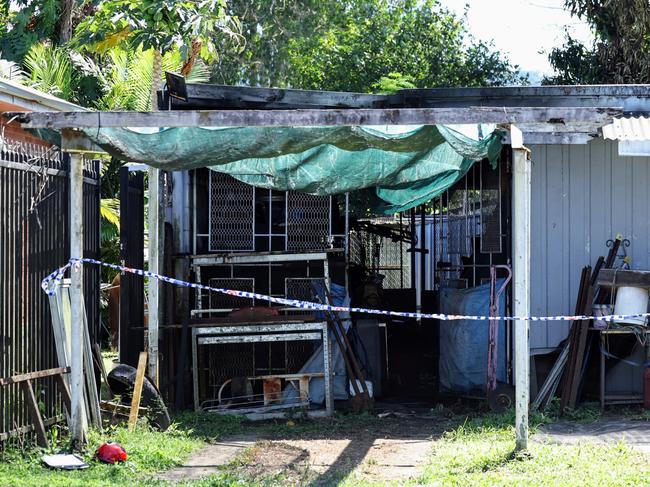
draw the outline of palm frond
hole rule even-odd
[[[12,61],[6,60],[0,58],[0,78],[1,78],[20,83],[23,83],[27,81],[27,76],[25,72],[21,69],[20,65]]]
[[[119,204],[119,200],[115,198],[102,198],[100,201],[100,211],[101,221],[100,230],[101,246],[104,247],[108,245],[119,237],[120,227]]]
[[[102,198],[100,204],[100,215],[102,219],[118,228],[120,224],[120,218],[119,211],[120,201],[116,198]]]
[[[201,60],[197,60],[193,66],[190,72],[186,78],[186,82],[191,83],[207,83],[210,79],[210,70],[206,64]]]
[[[65,49],[43,43],[37,43],[32,46],[25,57],[24,63],[29,73],[29,81],[32,86],[44,92],[66,99],[71,99],[74,95],[74,88],[75,78],[74,69],[69,55]]]

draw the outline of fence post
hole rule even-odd
[[[83,285],[83,265],[72,266],[70,291],[71,307],[71,374],[70,378],[71,390],[71,422],[70,427],[73,444],[75,448],[80,449],[87,437],[87,421],[85,417],[84,398],[84,378],[83,374],[84,360],[84,306],[82,289]],[[70,220],[70,259],[78,259],[83,257],[84,237],[83,200],[83,182],[84,158],[82,154],[75,152],[71,152],[69,173],[70,183]],[[67,136],[64,131],[63,138]]]
[[[161,185],[161,170],[156,168],[149,168],[148,229],[148,251],[149,270],[154,273],[162,273],[161,265],[163,252],[164,230],[163,232],[164,200]],[[160,311],[160,280],[150,278],[148,286],[149,290],[148,303],[148,339],[149,375],[158,386],[159,383],[159,359],[158,354]]]
[[[511,125],[511,139],[513,166],[512,230],[513,234],[513,310],[515,316],[530,316],[530,259],[531,237],[531,166],[528,148],[524,148],[522,132],[517,128]],[[530,379],[529,374],[529,322],[525,320],[519,320],[514,323],[515,352],[516,440],[516,450],[526,449],[528,445],[528,424],[529,390]]]

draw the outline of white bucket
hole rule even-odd
[[[617,289],[616,300],[614,314],[619,315],[631,315],[645,313],[647,312],[648,302],[650,296],[648,289],[635,287],[622,286]],[[646,319],[642,317],[625,318],[617,322],[621,324],[645,325]]]
[[[592,309],[594,318],[593,327],[597,329],[604,329],[608,328],[609,324],[607,321],[597,318],[604,316],[613,315],[613,306],[609,304],[594,304]]]

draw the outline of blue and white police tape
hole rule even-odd
[[[175,285],[240,297],[255,299],[300,309],[320,311],[358,313],[409,318],[433,319],[449,321],[460,320],[485,321],[569,321],[597,319],[607,321],[619,321],[631,318],[649,317],[650,313],[644,313],[628,315],[607,315],[598,317],[583,315],[538,316],[508,316],[494,317],[478,315],[453,315],[433,313],[404,312],[341,306],[275,297],[251,292],[213,287],[181,280],[140,269],[136,269],[104,262],[88,258],[72,259],[67,264],[53,272],[43,279],[40,287],[49,295],[54,295],[68,269],[80,268],[84,264],[92,264],[106,267],[123,272],[134,274],[155,279]]]

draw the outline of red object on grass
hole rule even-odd
[[[108,442],[101,445],[97,450],[95,456],[97,458],[102,462],[112,464],[126,461],[128,456],[124,448],[120,444],[111,442]]]

